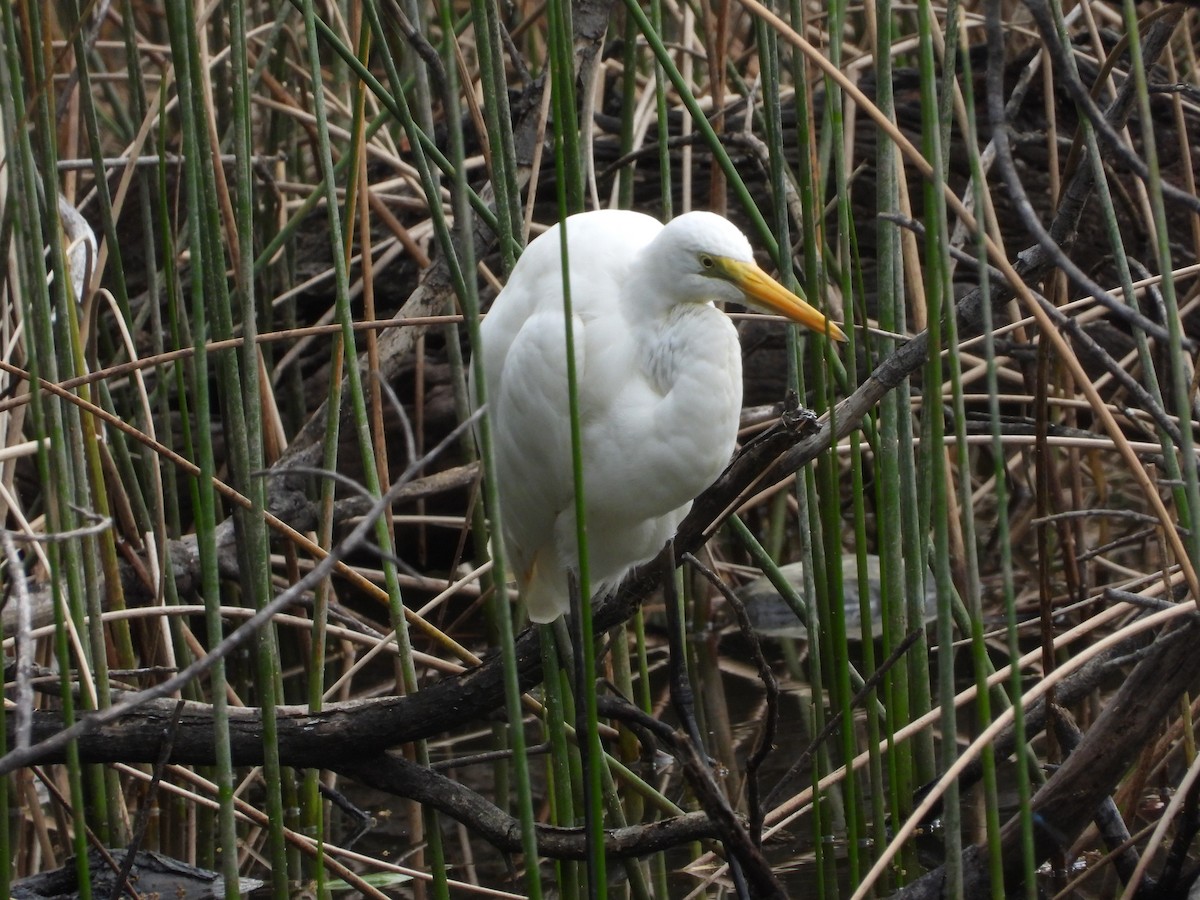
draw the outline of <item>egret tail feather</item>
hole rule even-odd
[[[535,623],[544,624],[552,622],[569,609],[569,597],[566,570],[559,560],[555,560],[555,565],[544,564],[539,554],[539,559],[532,565],[529,579],[521,588],[521,592],[530,620]]]

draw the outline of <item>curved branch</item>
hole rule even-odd
[[[522,851],[521,822],[475,792],[444,776],[389,752],[359,763],[338,766],[334,770],[362,783],[393,795],[405,797],[432,807],[466,826],[500,850],[514,853]],[[721,837],[717,827],[705,812],[693,812],[652,823],[604,829],[604,852],[610,858],[621,859],[659,852],[687,842]],[[583,828],[564,828],[539,824],[535,826],[539,854],[556,859],[587,859],[588,836]]]

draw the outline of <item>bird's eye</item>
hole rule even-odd
[[[715,264],[714,260],[710,255],[702,255],[698,258],[703,269],[712,269]]]

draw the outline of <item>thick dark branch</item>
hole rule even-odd
[[[520,821],[461,784],[389,752],[363,762],[341,766],[335,771],[392,795],[412,799],[434,808],[467,826],[498,849],[516,853],[522,850]],[[718,829],[705,812],[695,812],[648,824],[606,829],[604,847],[608,858],[625,858],[655,853],[690,841],[719,838]],[[588,849],[585,829],[536,825],[539,854],[558,859],[586,859]]]
[[[331,704],[315,714],[303,707],[281,706],[277,712],[279,754],[282,764],[298,767],[333,768],[348,761],[368,759],[395,745],[431,737],[489,717],[503,707],[503,687],[498,656],[481,666],[439,681],[411,695]],[[162,731],[168,726],[176,704],[171,698],[142,703],[135,711],[95,728],[79,738],[80,758],[89,762],[153,762]],[[198,765],[215,764],[212,707],[201,703],[187,703],[180,718],[171,763]],[[236,766],[260,765],[263,760],[261,708],[237,707],[228,709],[231,757]],[[533,686],[540,678],[540,657],[535,636],[527,633],[518,645],[518,667],[523,690]],[[64,726],[59,711],[46,710],[34,712],[32,741],[36,743],[51,737]],[[65,761],[65,748],[38,758],[41,763]]]

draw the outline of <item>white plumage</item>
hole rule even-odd
[[[772,281],[754,262],[748,240],[735,226],[716,214],[693,211],[664,225],[640,213],[613,210],[584,213],[566,219],[581,428],[590,574],[594,594],[615,586],[629,569],[653,557],[671,537],[696,496],[716,479],[733,454],[741,403],[741,356],[735,327],[712,301],[748,302],[781,314],[841,341],[845,335],[816,310]],[[577,566],[560,236],[558,224],[529,244],[481,326],[482,353],[505,545],[531,620],[549,623],[568,609],[567,570]]]

